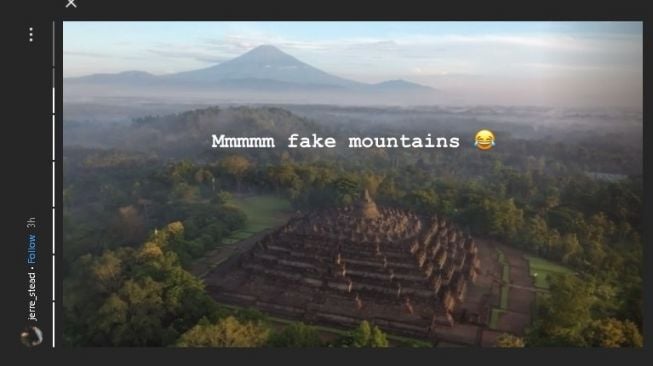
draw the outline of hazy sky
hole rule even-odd
[[[332,74],[364,82],[378,82],[391,79],[403,79],[434,87],[470,103],[581,106],[613,106],[641,108],[643,80],[642,22],[64,22],[64,77],[135,70],[164,74],[207,67],[235,57],[261,44],[272,44],[303,61]]]

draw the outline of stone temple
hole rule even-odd
[[[435,216],[425,217],[403,209],[378,207],[365,190],[357,203],[348,207],[319,210],[306,214],[297,214],[282,227],[264,236],[247,251],[219,266],[205,278],[207,288],[218,302],[256,308],[267,313],[308,323],[340,326],[350,328],[357,326],[363,320],[367,320],[392,333],[435,340],[459,323],[480,323],[479,309],[465,304],[466,293],[480,272],[478,249],[473,239],[444,218]]]

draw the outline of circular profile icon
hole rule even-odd
[[[474,145],[480,150],[489,150],[496,146],[494,133],[491,131],[486,129],[482,129],[477,132],[475,136],[475,141]]]
[[[43,341],[43,333],[38,327],[34,326],[27,326],[20,334],[21,343],[27,347],[34,347],[40,345]]]

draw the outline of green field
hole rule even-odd
[[[282,224],[287,220],[291,210],[290,201],[273,195],[254,195],[250,196],[235,197],[228,203],[239,208],[247,215],[247,223],[244,229],[234,233],[231,237],[235,239],[244,239],[256,233]]]
[[[500,249],[496,249],[498,258],[498,262],[502,265],[502,276],[501,278],[502,282],[500,294],[500,304],[499,309],[507,309],[508,304],[508,300],[509,288],[508,286],[510,281],[510,268],[509,264],[505,258],[505,256]]]
[[[559,264],[537,257],[526,255],[525,257],[529,264],[529,271],[534,280],[535,287],[543,289],[549,289],[549,279],[556,274],[573,274],[572,270]]]
[[[501,265],[501,280],[500,291],[499,306],[491,309],[489,324],[490,329],[496,329],[499,320],[501,315],[507,310],[508,306],[509,293],[510,273],[510,265],[506,259],[504,254],[501,250],[497,248],[496,250],[497,258],[498,263]]]
[[[505,310],[494,308],[491,311],[490,317],[489,326],[492,329],[496,329],[498,325],[498,322],[502,314],[505,313]]]
[[[502,264],[506,262],[505,260],[505,256],[501,250],[500,249],[496,249],[498,262]]]
[[[508,263],[506,262],[507,263],[503,263],[502,274],[502,281],[505,283],[509,283],[510,281],[510,267]]]
[[[508,299],[509,289],[508,285],[502,285],[500,293],[500,308],[503,309],[507,309],[508,307]]]
[[[502,282],[507,284],[510,280],[510,268],[509,264],[505,258],[505,256],[501,250],[500,249],[496,249],[497,253],[498,261],[502,266]]]

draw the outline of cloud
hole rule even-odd
[[[569,64],[551,63],[533,62],[528,63],[522,63],[519,65],[527,67],[541,70],[558,71],[603,71],[613,69],[612,67],[600,65],[579,65]]]
[[[97,57],[99,58],[106,57],[109,55],[95,52],[81,51],[68,51],[64,50],[63,54],[66,56],[71,56],[92,57]]]
[[[132,54],[128,55],[122,55],[124,54],[117,55],[111,52],[104,53],[100,52],[82,51],[73,51],[67,50],[69,51],[63,50],[64,57],[81,57],[96,58],[102,60],[114,59],[127,60],[140,60],[144,58],[141,56]]]
[[[292,49],[300,51],[371,51],[375,52],[396,51],[412,47],[427,47],[431,50],[442,50],[446,47],[481,47],[485,48],[504,47],[519,47],[535,49],[584,52],[593,51],[606,51],[606,44],[622,46],[635,45],[642,39],[636,35],[603,36],[599,38],[588,36],[578,36],[555,34],[539,34],[523,35],[505,34],[469,35],[453,34],[431,35],[415,34],[399,35],[391,37],[358,37],[310,40],[289,39],[281,36],[256,32],[250,32],[242,34],[228,34],[219,39],[207,40],[207,44],[228,52],[242,52],[262,44],[272,44],[282,48]]]
[[[200,62],[207,63],[215,64],[223,62],[232,58],[230,57],[213,53],[204,52],[188,50],[182,50],[170,49],[166,50],[162,49],[148,49],[147,51],[158,56],[169,58],[177,58],[188,59]]]

